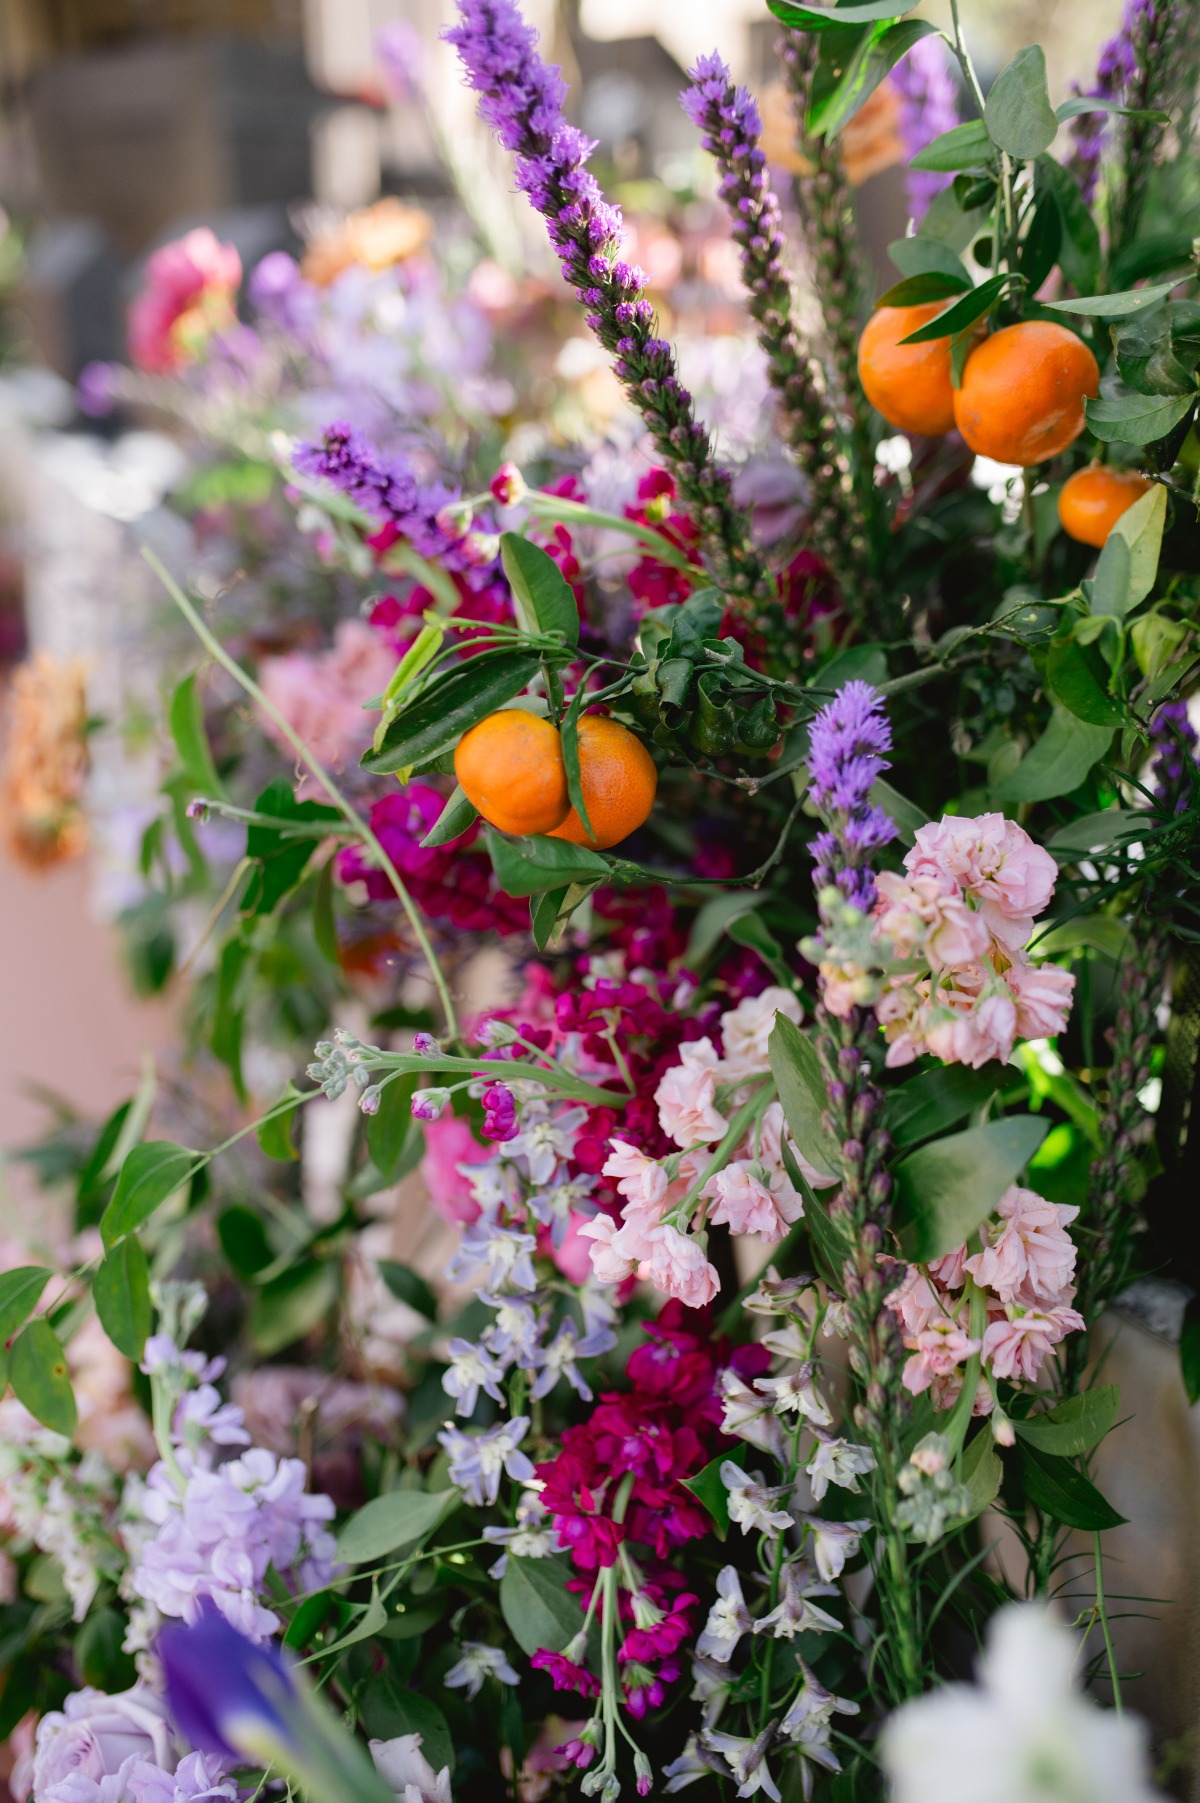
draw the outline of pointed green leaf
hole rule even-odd
[[[77,1422],[77,1412],[64,1350],[47,1320],[39,1317],[24,1328],[12,1347],[9,1362],[9,1380],[17,1398],[37,1420],[53,1431],[70,1438],[74,1433]]]
[[[884,292],[875,303],[877,308],[909,306],[947,298],[971,288],[970,278],[938,270],[907,276]]]
[[[1029,1115],[1015,1115],[927,1143],[901,1161],[894,1170],[900,1244],[912,1263],[932,1261],[958,1248],[975,1229],[990,1217],[1003,1193],[1024,1168],[1045,1137],[1051,1123]]]
[[[145,1342],[152,1326],[152,1310],[149,1287],[149,1272],[145,1254],[136,1236],[130,1235],[108,1253],[97,1270],[92,1283],[93,1298],[101,1324],[112,1343],[134,1363],[140,1362]]]
[[[1026,1494],[1031,1502],[1054,1522],[1086,1532],[1099,1532],[1121,1525],[1126,1519],[1111,1506],[1092,1482],[1065,1458],[1040,1452],[1031,1445],[1022,1443],[1019,1448],[1021,1471]]]
[[[1091,296],[1081,296],[1059,301],[1040,303],[1049,311],[1101,318],[1123,319],[1132,317],[1155,306],[1185,279],[1181,277],[1149,287],[1130,290],[1120,293]]]
[[[47,1282],[53,1274],[51,1270],[40,1266],[20,1266],[0,1274],[0,1345],[7,1344],[36,1307]]]
[[[205,727],[203,701],[198,686],[197,675],[194,671],[180,682],[172,695],[169,710],[169,726],[184,775],[189,785],[199,794],[211,797],[221,796],[223,790],[211,753]]]
[[[1125,714],[1120,706],[1107,692],[1109,673],[1107,666],[1094,647],[1084,646],[1072,639],[1052,643],[1047,654],[1045,677],[1053,695],[1077,717],[1092,724],[1114,728],[1121,724]]]
[[[566,841],[537,836],[511,840],[489,827],[486,837],[490,857],[498,880],[507,894],[520,898],[578,883],[597,883],[608,877],[610,868],[607,859],[585,847],[575,846]]]
[[[839,133],[878,88],[893,68],[918,40],[935,32],[937,28],[927,21],[908,21],[884,24],[881,20],[873,31],[864,34],[863,41],[833,89],[814,105],[808,119],[809,130],[816,135],[831,138]]]
[[[953,127],[936,137],[910,160],[910,168],[941,173],[951,173],[984,165],[993,159],[995,148],[983,120],[974,120]]]
[[[1147,445],[1167,436],[1194,408],[1197,397],[1195,392],[1169,397],[1126,391],[1085,400],[1085,411],[1088,428],[1100,441]]]
[[[1042,1452],[1065,1457],[1075,1457],[1090,1451],[1105,1437],[1115,1423],[1120,1407],[1120,1391],[1117,1385],[1109,1384],[1069,1398],[1052,1409],[1013,1422],[1018,1437]]]
[[[290,1083],[281,1103],[292,1097],[296,1098],[289,1107],[276,1106],[260,1123],[256,1134],[258,1145],[267,1157],[277,1162],[294,1162],[299,1159],[299,1153],[294,1141],[294,1130],[299,1102],[299,1094]]]
[[[819,30],[873,22],[900,17],[914,10],[920,0],[854,0],[834,6],[806,5],[797,0],[768,0],[769,11],[784,24],[803,30]]]
[[[560,1653],[582,1629],[583,1619],[578,1602],[566,1588],[568,1572],[565,1562],[556,1558],[536,1559],[510,1554],[499,1587],[500,1608],[505,1621],[518,1644],[529,1657],[541,1648]]]
[[[769,1039],[770,1064],[790,1135],[801,1155],[813,1169],[831,1176],[839,1173],[841,1168],[840,1152],[821,1123],[826,1104],[826,1084],[816,1052],[799,1027],[785,1015],[777,1014]]]
[[[465,794],[460,785],[456,785],[435,824],[421,841],[421,848],[434,848],[451,842],[465,833],[478,817],[477,811]]]
[[[456,1489],[429,1492],[405,1489],[387,1492],[364,1505],[343,1526],[337,1540],[337,1559],[348,1564],[371,1564],[382,1560],[401,1548],[414,1544],[436,1529],[462,1503],[461,1493]]]
[[[1020,50],[994,80],[985,104],[984,120],[991,138],[1002,150],[1019,159],[1032,159],[1049,148],[1058,132],[1058,121],[1049,99],[1045,55],[1040,46],[1030,45]]]
[[[417,1133],[411,1110],[412,1099],[419,1080],[415,1075],[405,1075],[388,1081],[380,1091],[379,1107],[376,1113],[366,1116],[365,1138],[372,1161],[386,1183],[397,1180],[397,1172],[410,1141]]]
[[[996,785],[995,794],[999,800],[1019,802],[1046,800],[1070,794],[1082,783],[1094,765],[1108,750],[1112,736],[1111,728],[1087,723],[1063,707],[1056,707],[1042,736],[1026,753],[1012,773]]]
[[[964,1065],[939,1066],[916,1075],[888,1095],[887,1120],[888,1130],[897,1149],[912,1146],[946,1130],[985,1102],[1015,1075],[1006,1066],[994,1063],[976,1070]]]
[[[568,645],[578,644],[580,628],[579,610],[574,594],[554,559],[545,551],[520,535],[505,531],[501,536],[501,558],[513,595],[518,621],[525,632],[541,635],[560,632]]]
[[[413,701],[400,709],[388,726],[379,748],[365,752],[360,765],[373,774],[386,774],[429,763],[443,753],[451,751],[472,726],[519,695],[538,671],[539,659],[527,651],[504,649],[480,652],[438,678]]]
[[[969,1498],[969,1519],[973,1519],[991,1506],[999,1492],[1004,1469],[995,1447],[989,1425],[985,1422],[962,1452],[961,1477]]]
[[[1123,552],[1126,577],[1125,602],[1121,617],[1134,609],[1151,593],[1156,579],[1166,516],[1167,494],[1162,484],[1155,484],[1118,518],[1102,551],[1096,577],[1097,588],[1100,580],[1100,568],[1111,547],[1120,547]]]
[[[206,1162],[204,1155],[168,1142],[147,1142],[132,1149],[123,1163],[114,1194],[101,1221],[101,1235],[106,1248],[110,1248],[126,1235],[136,1230],[166,1201],[187,1183],[198,1166]]]
[[[1006,287],[1021,279],[1011,272],[989,278],[949,306],[940,314],[901,340],[901,344],[917,344],[955,335],[966,330],[991,309]]]

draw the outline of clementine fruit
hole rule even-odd
[[[547,833],[564,821],[570,807],[560,734],[550,720],[516,708],[494,712],[464,734],[456,749],[454,763],[456,777],[465,794],[484,819],[503,833],[517,835]]]
[[[1070,445],[1085,427],[1084,398],[1098,395],[1100,370],[1091,351],[1075,333],[1053,321],[1031,320],[1008,326],[986,338],[967,358],[961,386],[953,395],[954,421],[970,449],[999,462],[1027,467],[1057,455]]]
[[[1059,520],[1065,533],[1078,542],[1096,548],[1102,547],[1116,522],[1151,486],[1148,479],[1133,472],[1119,471],[1102,465],[1095,464],[1074,473],[1064,484],[1058,500]]]
[[[877,308],[864,329],[858,347],[858,371],[867,399],[890,424],[906,432],[931,436],[946,434],[954,425],[953,392],[951,381],[951,341],[949,336],[907,346],[899,342],[944,311],[950,302],[941,300],[919,305]]]
[[[597,850],[607,849],[623,840],[646,820],[654,803],[658,774],[649,751],[633,733],[611,717],[584,716],[578,724],[581,787],[592,833],[588,835],[574,807],[549,836]]]

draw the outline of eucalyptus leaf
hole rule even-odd
[[[1000,801],[1028,802],[1052,799],[1070,794],[1082,783],[1094,765],[1107,752],[1112,736],[1112,728],[1087,723],[1062,706],[1056,706],[1041,737],[1022,758],[1015,770],[996,785],[995,794]]]
[[[1049,1130],[1050,1122],[1030,1115],[1014,1115],[932,1141],[902,1159],[894,1170],[900,1243],[911,1262],[929,1262],[954,1250],[992,1214],[1002,1194],[1026,1166]]]
[[[1032,159],[1048,149],[1057,134],[1058,122],[1049,98],[1045,56],[1041,46],[1032,45],[1022,48],[996,77],[985,102],[984,121],[991,138],[1002,150],[1019,159]]]

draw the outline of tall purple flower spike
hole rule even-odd
[[[619,209],[607,203],[587,164],[594,144],[564,118],[565,87],[559,69],[546,64],[536,50],[537,34],[527,25],[513,0],[458,0],[459,23],[444,34],[460,55],[470,85],[480,96],[479,113],[516,158],[516,182],[546,221],[565,276],[587,308],[588,324],[615,360],[615,371],[676,477],[682,498],[699,531],[718,583],[744,612],[762,613],[774,600],[774,585],[763,558],[752,543],[746,518],[733,502],[729,475],[713,463],[707,431],[696,419],[691,395],[680,382],[672,346],[652,334],[655,322],[644,272],[621,259],[622,218]]]
[[[1154,755],[1151,775],[1156,799],[1179,814],[1187,808],[1193,787],[1200,778],[1197,756],[1198,736],[1190,721],[1186,701],[1161,704],[1151,721],[1150,734]]]
[[[1145,98],[1133,94],[1139,78],[1139,54],[1163,37],[1172,0],[1125,0],[1120,30],[1104,44],[1099,55],[1096,79],[1087,97],[1119,102]],[[1103,154],[1110,127],[1110,116],[1102,113],[1080,114],[1071,124],[1073,144],[1069,165],[1080,184],[1082,198],[1089,205],[1095,197]]]
[[[958,124],[958,92],[943,39],[936,35],[919,39],[892,71],[891,80],[901,99],[900,127],[907,163],[937,137]],[[906,184],[910,214],[919,223],[938,194],[951,184],[953,177],[949,174],[906,168]]]
[[[892,817],[868,799],[879,773],[890,767],[891,731],[880,692],[864,681],[850,681],[815,718],[810,729],[810,795],[828,826],[812,842],[815,888],[835,885],[849,902],[866,911],[875,903],[875,881],[870,865],[872,853],[898,836]]]

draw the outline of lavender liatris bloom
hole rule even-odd
[[[750,310],[759,325],[759,341],[767,356],[771,381],[780,399],[788,442],[811,486],[810,529],[814,546],[845,588],[860,588],[865,575],[866,539],[837,439],[837,425],[816,364],[800,341],[793,318],[791,288],[785,265],[779,202],[767,179],[765,155],[759,145],[761,121],[756,103],[748,89],[735,87],[726,64],[715,54],[700,58],[689,73],[693,85],[680,96],[684,112],[703,133],[703,145],[715,159],[721,175],[720,192],[732,218]]]
[[[870,863],[873,853],[896,837],[896,825],[883,809],[869,802],[870,791],[881,772],[890,767],[891,731],[879,692],[866,682],[852,681],[815,717],[810,730],[810,796],[827,824],[810,846],[815,856],[814,882],[818,890],[834,884],[853,905],[865,911],[875,902],[875,885]]]
[[[743,608],[753,612],[771,603],[774,587],[764,562],[751,543],[746,519],[732,501],[729,475],[712,463],[708,434],[695,418],[692,398],[680,382],[671,345],[653,335],[654,320],[643,271],[621,259],[621,211],[606,202],[586,163],[594,145],[563,114],[565,86],[558,69],[547,65],[536,51],[537,34],[526,24],[513,0],[458,0],[460,23],[445,34],[462,59],[470,86],[480,95],[479,112],[507,149],[516,153],[516,183],[546,220],[566,277],[588,309],[588,323],[615,360],[615,371],[677,478],[682,497],[699,530],[719,583]]]
[[[1151,723],[1150,738],[1155,752],[1151,775],[1155,798],[1176,813],[1185,811],[1198,774],[1196,751],[1200,740],[1190,721],[1186,701],[1160,705]]]
[[[1171,83],[1170,65],[1175,23],[1173,0],[1125,0],[1120,30],[1101,48],[1095,82],[1088,95],[1146,111],[1161,107]],[[1121,123],[1121,150],[1115,203],[1110,210],[1110,226],[1115,243],[1125,242],[1134,231],[1144,195],[1149,168],[1164,132],[1161,122],[1131,118]],[[1073,145],[1069,165],[1079,182],[1083,199],[1090,205],[1096,194],[1102,158],[1111,127],[1110,116],[1098,113],[1081,115],[1072,123]]]
[[[900,127],[908,162],[936,138],[958,124],[957,91],[944,41],[936,35],[919,39],[892,71],[891,80],[901,99]],[[951,174],[909,169],[905,172],[909,209],[914,220],[920,222],[935,197],[953,181]]]

